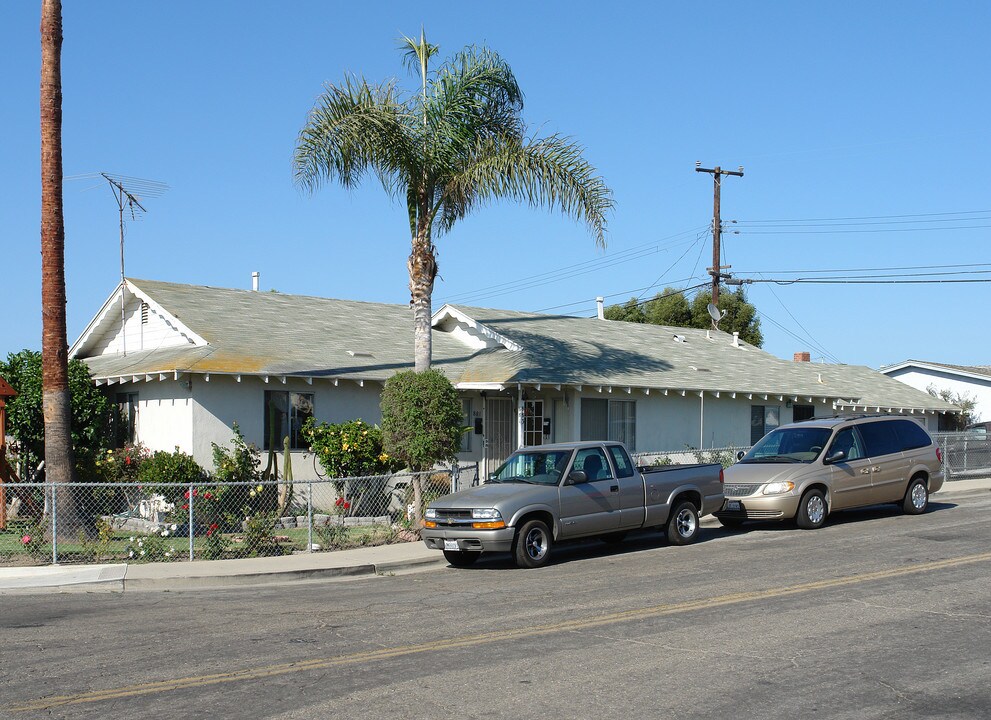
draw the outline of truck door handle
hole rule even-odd
[[[619,486],[617,485],[614,485],[610,486],[610,492],[619,492]]]

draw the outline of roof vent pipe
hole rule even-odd
[[[257,271],[252,271],[252,291],[257,292],[259,289],[259,281],[260,273]]]
[[[739,332],[734,330],[733,335],[732,346],[735,347],[740,347],[739,340]]]
[[[601,320],[605,319],[604,312],[604,296],[596,296],[597,312],[597,317]]]

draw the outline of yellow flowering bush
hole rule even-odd
[[[317,423],[311,417],[302,429],[303,435],[326,473],[333,478],[353,477],[388,474],[402,468],[405,464],[388,455],[382,447],[382,432],[378,426],[370,425],[359,419],[337,424]]]

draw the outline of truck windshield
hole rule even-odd
[[[805,427],[778,428],[766,435],[739,461],[743,463],[811,463],[819,456],[826,445],[831,434],[831,430],[827,428]]]
[[[556,450],[554,451],[527,451],[514,454],[489,477],[489,482],[507,483],[512,482],[521,482],[535,484],[554,485],[558,484],[573,454],[573,450]]]

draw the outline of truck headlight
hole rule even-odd
[[[793,490],[795,486],[793,482],[787,481],[781,482],[773,482],[766,485],[762,492],[765,495],[781,494],[789,492]]]
[[[472,508],[472,518],[482,520],[498,520],[502,519],[499,511],[493,508]]]
[[[425,518],[433,520],[437,519],[437,513],[436,509],[432,508],[428,508],[425,512]]]

